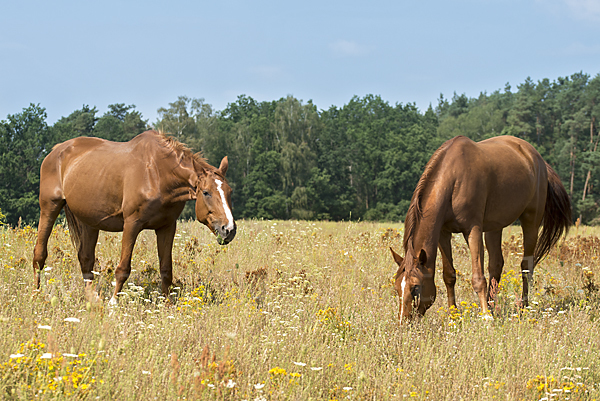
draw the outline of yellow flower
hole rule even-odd
[[[268,372],[274,376],[278,376],[279,375],[284,376],[288,374],[284,368],[276,367],[271,369]]]

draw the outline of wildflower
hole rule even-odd
[[[237,385],[236,384],[233,380],[229,379],[227,384],[226,385],[227,388],[233,388]]]
[[[323,369],[323,367],[311,367],[310,369],[314,371],[319,371]]]
[[[287,373],[285,369],[284,368],[277,367],[270,369],[268,372],[274,376],[282,375],[283,376],[287,375]]]
[[[254,384],[254,388],[257,390],[259,390],[265,387],[265,384],[263,383],[257,383],[259,384]]]
[[[151,375],[151,372],[149,371],[142,370],[142,374],[147,375]]]
[[[65,318],[64,321],[68,322],[77,323],[81,322],[81,320],[75,317],[67,317],[69,318]]]
[[[26,355],[19,353],[16,354],[12,354],[10,355],[10,359],[20,358]]]
[[[51,326],[47,325],[38,325],[38,329],[51,330]]]
[[[44,359],[51,359],[53,357],[52,353],[43,353],[43,355],[39,358]]]
[[[293,362],[295,365],[304,367],[305,365],[306,367],[306,363],[298,362]]]
[[[354,388],[350,387],[343,387],[342,389],[345,391],[350,391]]]

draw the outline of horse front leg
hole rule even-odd
[[[479,298],[481,308],[484,313],[489,311],[487,303],[487,285],[484,273],[484,254],[483,235],[481,227],[475,225],[465,236],[470,250],[472,262],[472,285]]]
[[[456,280],[456,272],[453,263],[451,243],[452,234],[450,232],[442,231],[440,235],[439,244],[439,248],[442,256],[443,268],[443,278],[447,289],[448,299],[448,307],[456,306],[455,286]]]
[[[131,262],[132,254],[137,237],[142,229],[140,225],[134,222],[130,223],[126,221],[123,228],[122,244],[122,248],[120,261],[115,271],[115,290],[109,302],[110,305],[117,305],[117,294],[122,291],[124,283],[129,277],[131,270]]]
[[[172,250],[174,238],[176,230],[176,221],[171,224],[155,231],[157,238],[157,245],[160,267],[161,278],[162,282],[161,287],[163,293],[167,300],[170,300],[170,288],[172,285]]]

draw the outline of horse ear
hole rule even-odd
[[[219,170],[222,176],[225,176],[228,168],[228,158],[226,155],[222,160],[220,164]]]
[[[427,261],[427,257],[426,252],[422,249],[421,248],[418,259],[420,264],[423,265],[425,265]]]
[[[400,265],[403,263],[404,259],[398,254],[390,247],[390,250],[396,263],[399,265]]]

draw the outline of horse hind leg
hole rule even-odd
[[[40,196],[40,217],[38,227],[38,234],[34,251],[33,260],[34,282],[35,289],[39,291],[40,285],[40,277],[41,271],[44,267],[48,254],[47,246],[49,238],[52,232],[53,226],[61,210],[65,204],[65,200],[61,198],[55,199],[46,199],[42,196]]]
[[[522,296],[522,306],[526,308],[529,304],[529,285],[533,283],[533,276],[535,265],[535,259],[534,254],[537,242],[539,224],[533,223],[522,217],[520,218],[523,232],[523,259],[521,263],[521,269],[523,285]]]
[[[501,247],[502,234],[502,230],[487,232],[485,234],[485,242],[489,257],[488,271],[489,273],[488,298],[488,303],[491,309],[496,308],[496,298],[498,287],[501,277],[504,264],[504,260]]]
[[[533,271],[535,267],[535,248],[537,244],[538,236],[538,231],[542,218],[538,213],[525,211],[519,218],[523,232],[523,260],[521,263],[521,275],[523,279],[523,294],[521,298],[523,307],[529,306],[529,286],[533,284]]]
[[[93,288],[93,281],[94,277],[93,270],[95,263],[95,249],[99,233],[99,230],[90,227],[84,224],[79,224],[80,230],[78,257],[84,282],[84,289],[86,298],[91,302],[99,302],[99,297],[97,293]]]

